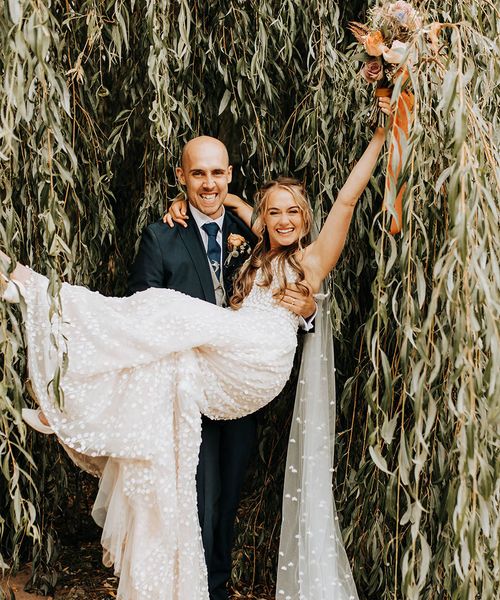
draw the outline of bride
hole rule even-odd
[[[14,301],[24,298],[23,312],[28,350],[28,367],[33,390],[49,426],[78,465],[102,477],[92,515],[103,528],[104,562],[121,574],[117,597],[126,600],[208,600],[206,570],[197,514],[195,478],[201,434],[201,413],[213,419],[233,419],[255,411],[278,395],[289,376],[296,346],[298,318],[275,300],[275,287],[284,290],[289,281],[309,286],[317,293],[322,281],[335,266],[344,245],[357,200],[365,188],[384,143],[385,131],[379,128],[343,186],[315,242],[303,245],[311,225],[310,209],[300,184],[279,180],[263,188],[256,207],[258,244],[236,281],[231,311],[168,289],[152,288],[127,298],[110,298],[64,282],[60,292],[62,319],[52,313],[46,278],[19,264],[2,283],[4,300]],[[52,383],[65,354],[70,359],[59,381],[64,403],[61,410],[55,403]]]

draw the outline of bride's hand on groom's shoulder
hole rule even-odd
[[[280,295],[278,290],[274,290],[273,294],[277,302],[277,304],[286,308],[298,316],[302,317],[307,320],[316,312],[317,307],[311,290],[309,286],[306,286],[310,292],[306,295],[303,294],[303,286],[299,287],[297,284],[289,283],[284,293]]]
[[[183,194],[179,194],[172,202],[170,206],[163,216],[162,218],[163,222],[173,228],[175,222],[184,227],[187,227],[187,220],[190,218],[187,214],[187,202]]]

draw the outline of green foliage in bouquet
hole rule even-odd
[[[337,448],[334,490],[348,553],[362,599],[491,599],[498,596],[500,499],[499,425],[500,409],[499,133],[500,14],[494,2],[479,0],[422,0],[414,4],[428,24],[441,23],[412,38],[411,88],[415,96],[414,123],[403,153],[400,184],[406,182],[402,235],[388,234],[389,213],[381,211],[384,172],[382,163],[357,209],[345,253],[333,276],[332,325],[335,333],[338,391]],[[227,144],[236,170],[234,190],[249,198],[260,183],[277,174],[294,174],[304,179],[314,205],[326,212],[370,134],[366,123],[372,101],[358,74],[348,21],[364,22],[371,2],[302,1],[254,0],[192,1],[6,0],[0,12],[0,246],[50,277],[55,314],[60,313],[56,295],[61,279],[120,295],[144,224],[158,218],[177,191],[174,170],[183,143],[200,132],[220,137]],[[54,523],[67,503],[76,475],[56,443],[29,432],[20,419],[20,407],[30,403],[19,309],[0,302],[1,327],[0,442],[0,567],[14,567],[31,559],[36,587],[48,590],[54,583],[58,542]],[[240,512],[233,578],[234,588],[249,597],[273,596],[287,420],[292,413],[293,383],[263,415],[259,449]]]

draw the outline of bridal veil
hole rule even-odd
[[[350,567],[345,551],[337,518],[332,488],[335,432],[335,383],[333,342],[329,311],[328,294],[318,294],[318,311],[315,321],[315,332],[306,336],[303,350],[289,440],[283,497],[282,518],[276,592],[276,600],[359,600]]]

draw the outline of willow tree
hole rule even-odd
[[[498,106],[500,12],[491,0],[422,0],[415,3],[428,23],[443,23],[435,37],[422,34],[413,43],[417,59],[411,73],[415,102],[414,121],[399,183],[406,182],[402,235],[389,234],[386,213],[380,212],[384,173],[383,162],[357,211],[346,251],[332,279],[332,325],[336,340],[338,395],[338,445],[334,489],[347,547],[362,598],[493,598],[498,596],[500,472],[499,454],[499,198]],[[369,2],[354,2],[349,10],[335,0],[118,1],[5,0],[0,13],[0,131],[1,247],[50,277],[54,311],[58,312],[57,290],[63,279],[107,293],[121,294],[142,227],[160,216],[177,189],[173,171],[183,142],[202,132],[225,140],[236,169],[236,190],[248,199],[265,178],[291,172],[305,180],[314,205],[326,211],[367,140],[370,92],[358,78],[352,38],[345,32],[348,19],[362,20]],[[75,474],[56,444],[27,431],[20,418],[20,407],[29,403],[23,335],[18,309],[1,303],[2,379],[0,385],[0,563],[15,568],[24,560],[34,559],[34,584],[47,588],[54,583],[53,560],[58,545],[53,520]],[[293,384],[265,416],[253,479],[242,506],[233,577],[236,588],[261,596],[272,592],[280,505],[280,479]]]

